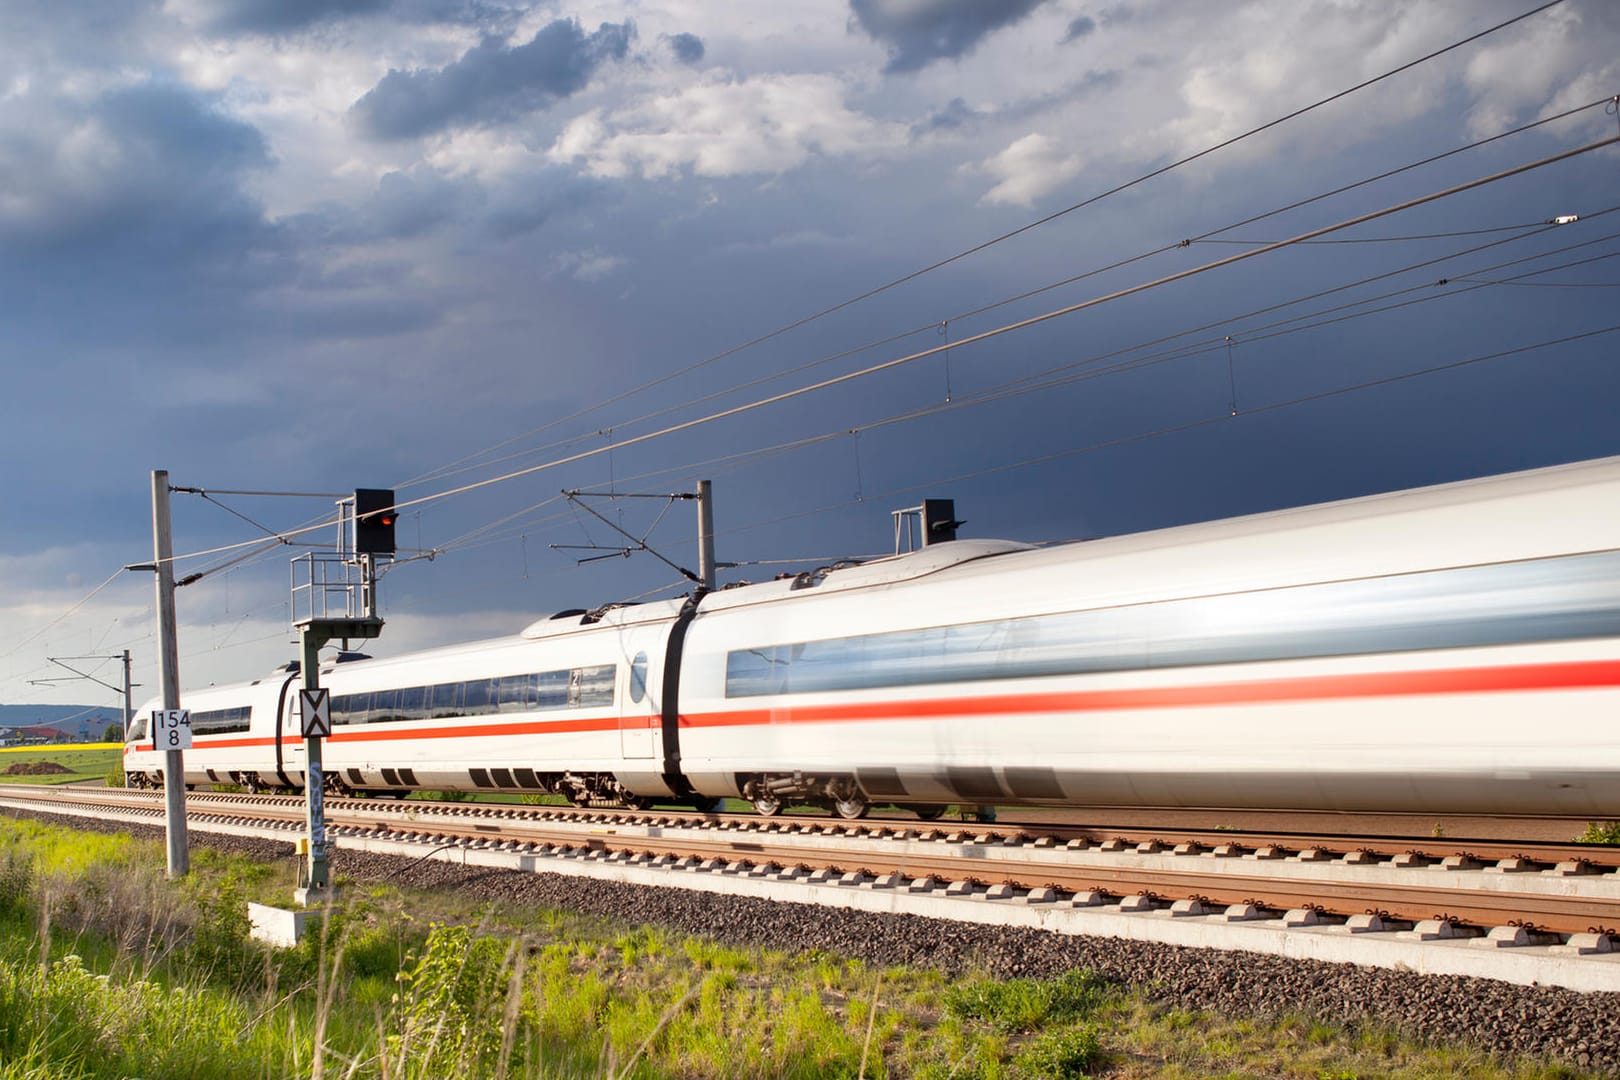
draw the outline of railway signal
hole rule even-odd
[[[395,492],[391,489],[358,488],[354,493],[354,537],[353,550],[360,555],[393,555],[396,550],[395,528],[398,516],[394,508]]]

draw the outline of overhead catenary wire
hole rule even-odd
[[[1278,251],[1309,240],[1390,216],[1524,174],[1620,143],[1618,134],[1321,227],[1258,248],[1254,248],[973,334],[952,342],[923,349],[833,377],[628,438],[507,473],[416,498],[396,502],[391,509],[398,510],[428,504],[685,431],[850,382],[952,350],[962,348]],[[264,541],[255,539],[173,556],[175,561],[229,552]],[[278,533],[278,537],[293,538],[333,525],[331,518],[321,524]]]
[[[614,448],[621,449],[786,401],[923,359],[1057,319],[1283,249],[1314,238],[1376,220],[1536,170],[1620,143],[1620,134],[1583,145],[1306,232],[1278,242],[1242,252],[968,336],[957,341],[920,350],[867,367],[616,442],[613,447],[595,448],[423,497],[395,503],[395,510],[429,503],[593,457]]]
[[[1008,463],[891,489],[866,498],[891,498],[910,495],[928,489],[1039,465],[1080,455],[1223,424],[1242,422],[1250,417],[1414,379],[1620,332],[1620,323],[1589,331],[1383,377],[1270,403],[1247,407],[1236,418],[1223,410],[1209,416]],[[855,505],[852,500],[795,512],[725,529],[724,536],[817,515]]]
[[[444,469],[453,469],[524,438],[552,428],[640,394],[858,304],[1058,220],[1070,214],[1121,193],[1420,66],[1562,4],[1565,0],[1549,0],[1531,9],[1266,122],[982,242],[759,335],[661,376],[448,464]],[[442,470],[434,470],[397,485],[403,488],[443,476]]]
[[[988,303],[834,352],[782,370],[755,377],[679,403],[664,406],[615,423],[614,428],[626,428],[714,401],[749,389],[978,316],[1161,255],[1202,243],[1262,245],[1275,241],[1213,239],[1223,232],[1250,225],[1405,173],[1607,104],[1612,99],[1604,96],[1473,141],[1204,232],[1190,238],[1172,242]],[[441,479],[571,445],[592,437],[595,433],[583,433],[492,459],[482,455],[555,425],[548,423],[489,449],[436,470],[432,475]],[[1555,223],[1544,220],[1516,225],[1399,237],[1347,238],[1307,241],[1303,243],[1375,243],[1472,235],[1509,231],[1536,232]],[[624,394],[592,408],[624,399]]]

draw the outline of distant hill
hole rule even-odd
[[[0,729],[29,728],[54,728],[67,741],[95,741],[101,738],[110,723],[122,723],[122,709],[114,706],[58,705],[0,705]]]

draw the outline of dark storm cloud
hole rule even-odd
[[[668,36],[668,41],[672,50],[679,61],[688,65],[694,65],[702,61],[705,55],[705,47],[701,39],[695,34],[683,32]]]
[[[958,97],[951,100],[946,107],[912,126],[909,132],[913,138],[929,134],[958,130],[975,122],[986,118],[988,114],[974,110],[966,104],[962,98]]]
[[[390,7],[392,0],[214,0],[212,13],[208,20],[209,27],[217,32],[279,34],[291,33],[322,22],[375,13]]]
[[[115,92],[85,106],[36,105],[33,132],[0,139],[0,185],[23,211],[0,215],[0,313],[15,344],[37,339],[181,345],[216,340],[257,295],[284,284],[298,272],[289,239],[245,188],[273,163],[258,130],[221,114],[207,97],[170,84],[151,83]]]
[[[975,0],[849,0],[855,20],[870,37],[888,46],[890,58],[885,70],[893,74],[919,70],[936,60],[959,57],[971,51],[987,34],[1021,20],[1046,0],[1001,0],[993,3]]]
[[[257,129],[217,112],[205,98],[180,86],[154,82],[108,94],[89,106],[74,110],[60,109],[37,129],[35,137],[17,133],[0,144],[0,175],[10,196],[30,206],[27,215],[0,218],[0,235],[9,247],[44,252],[66,249],[87,256],[131,239],[169,254],[215,242],[222,233],[238,234],[264,226],[259,206],[241,189],[246,176],[271,165],[266,143]],[[66,132],[81,147],[93,147],[97,168],[81,168],[59,152]]]
[[[1082,15],[1071,21],[1063,40],[1064,44],[1089,35],[1095,31],[1097,24],[1095,20],[1088,16]]]
[[[350,109],[366,133],[385,139],[406,138],[433,133],[454,126],[498,121],[543,108],[582,89],[602,63],[624,59],[634,32],[632,23],[604,23],[588,36],[573,19],[559,19],[545,26],[526,44],[512,47],[497,38],[488,38],[443,69],[404,72],[394,68]]]

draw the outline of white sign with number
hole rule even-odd
[[[154,741],[154,749],[159,751],[184,750],[192,748],[192,733],[189,709],[159,709],[153,711],[151,724]]]

